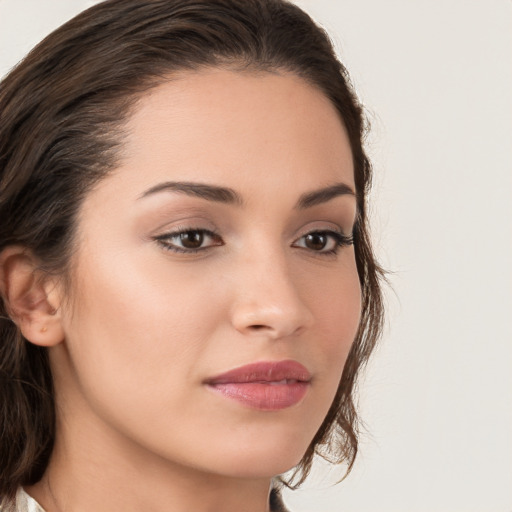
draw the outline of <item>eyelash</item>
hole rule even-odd
[[[219,234],[207,229],[201,228],[187,228],[157,236],[154,238],[164,249],[172,252],[184,254],[193,254],[208,250],[213,247],[224,245],[223,241]],[[320,255],[336,255],[341,247],[353,245],[354,241],[353,235],[348,236],[333,230],[313,230],[302,235],[292,246],[307,250]],[[186,234],[199,234],[203,237],[209,237],[215,241],[212,245],[196,248],[186,248],[180,247],[175,244],[170,243],[170,240],[176,239]],[[318,235],[331,238],[334,242],[334,248],[327,250],[316,250],[301,246],[294,245],[300,240],[304,240],[309,235]]]

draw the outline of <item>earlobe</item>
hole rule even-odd
[[[46,276],[39,270],[34,257],[31,252],[20,246],[9,246],[0,253],[0,292],[6,305],[9,316],[17,325],[26,339],[34,344],[42,346],[51,346],[56,345],[62,341],[64,337],[57,298],[55,293],[49,294],[48,290],[54,286],[50,282],[50,278]]]

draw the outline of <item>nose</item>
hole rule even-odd
[[[311,326],[314,319],[312,312],[299,293],[297,279],[292,275],[284,258],[268,254],[259,258],[253,258],[240,272],[237,287],[237,295],[234,301],[231,314],[233,327],[244,335],[255,336],[263,336],[274,340],[299,334]]]

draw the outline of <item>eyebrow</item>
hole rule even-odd
[[[164,182],[150,188],[141,195],[139,199],[164,191],[169,191],[181,193],[187,195],[221,203],[242,205],[243,201],[240,195],[231,188],[199,183],[187,182]]]
[[[355,196],[355,192],[351,187],[344,183],[339,183],[314,191],[303,194],[298,200],[296,208],[299,209],[306,209],[329,201],[339,196],[346,195]]]
[[[228,204],[243,206],[244,202],[242,198],[236,191],[231,188],[207,184],[190,182],[176,182],[170,181],[158,184],[145,191],[138,199],[141,199],[160,192],[167,191],[181,193],[189,196],[198,197],[206,200]],[[295,208],[300,210],[310,208],[317,205],[322,204],[342,195],[356,196],[352,188],[344,183],[338,183],[321,189],[302,194],[296,204]]]

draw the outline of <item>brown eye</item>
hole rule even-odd
[[[212,231],[204,229],[191,229],[189,230],[181,230],[177,232],[164,234],[157,237],[154,239],[162,246],[166,249],[178,253],[194,253],[207,250],[213,247],[224,245],[224,243],[221,237]]]
[[[329,240],[328,236],[323,233],[317,232],[315,233],[311,233],[305,236],[304,243],[307,248],[315,251],[319,251],[324,250]]]
[[[202,245],[204,240],[204,236],[203,232],[199,231],[188,231],[180,234],[180,239],[182,247],[189,249],[199,249]]]
[[[292,246],[304,249],[321,254],[336,254],[341,247],[354,244],[352,235],[348,236],[338,232],[330,230],[325,231],[313,231],[304,235],[294,242]]]

